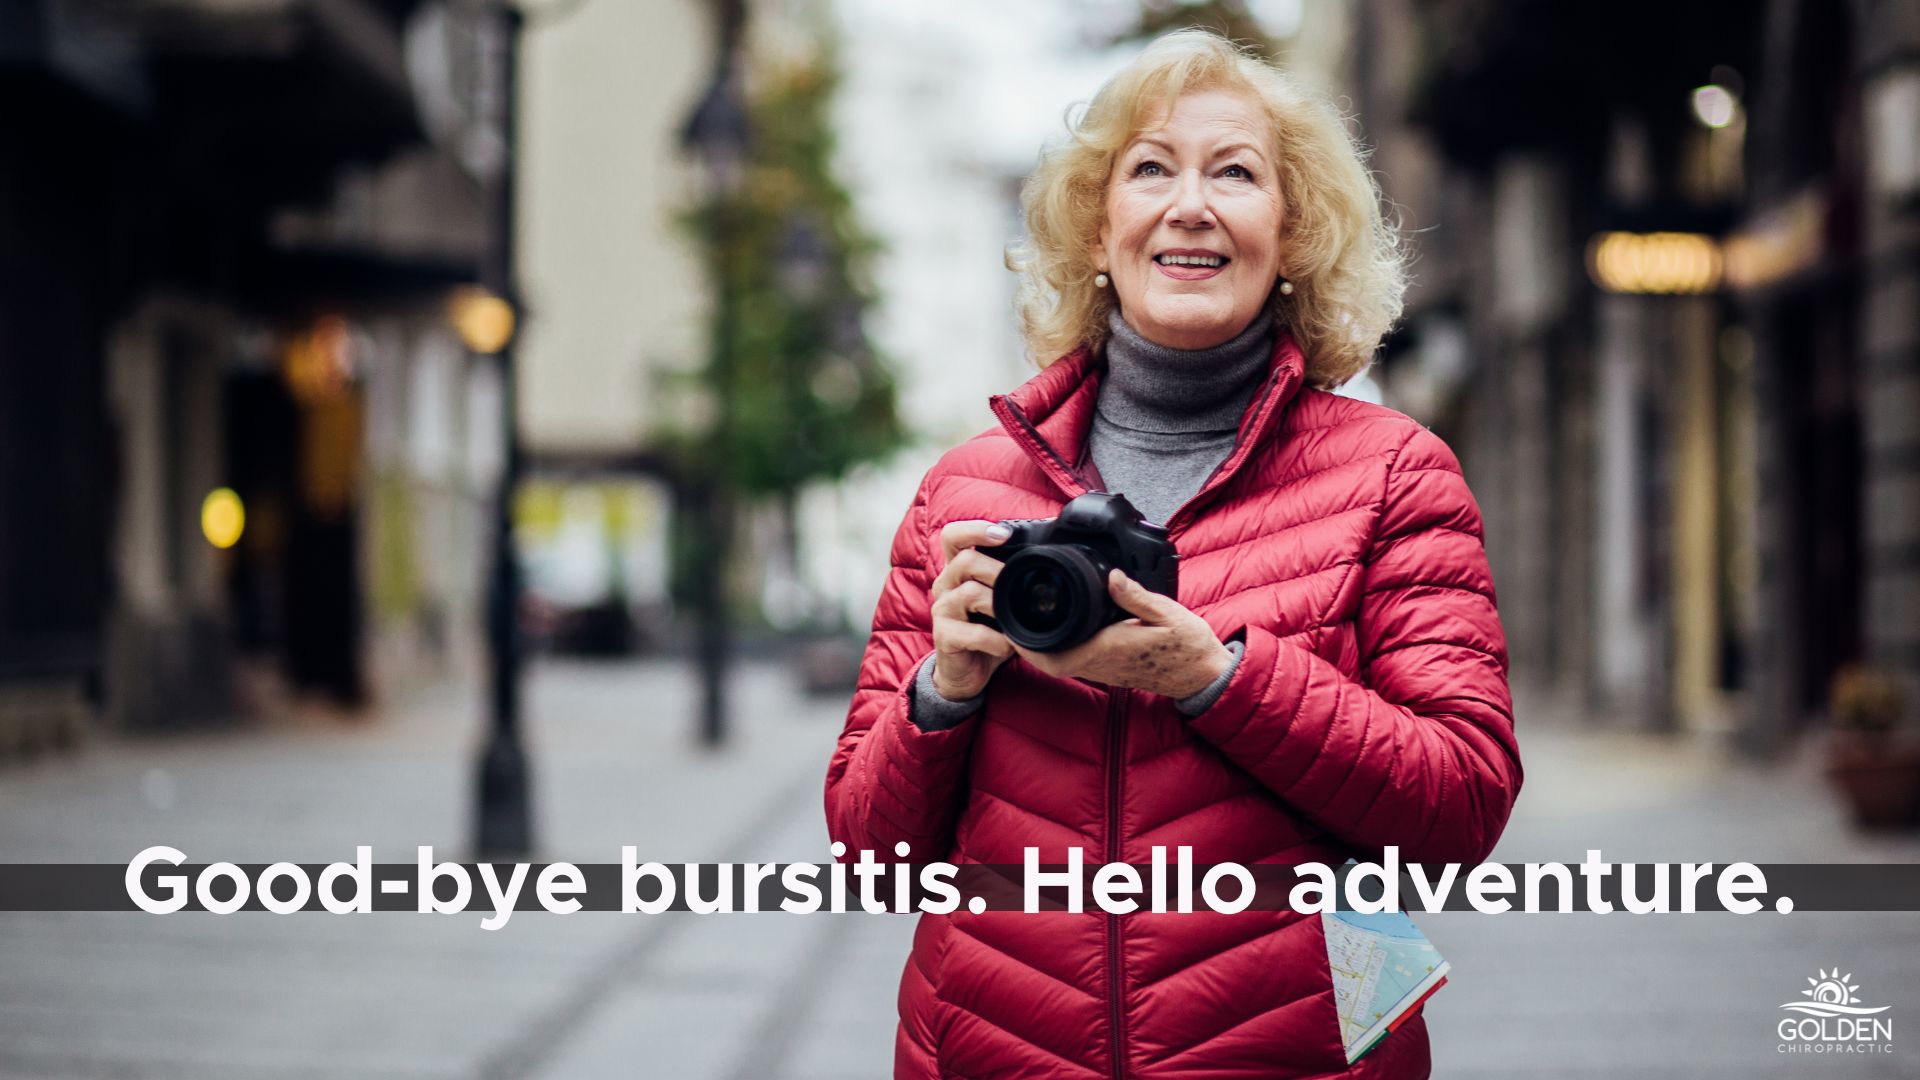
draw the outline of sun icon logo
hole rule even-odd
[[[1809,988],[1799,992],[1812,1000],[1807,1002],[1789,1002],[1779,1008],[1823,1017],[1871,1015],[1885,1011],[1891,1006],[1860,1007],[1859,986],[1851,982],[1852,973],[1842,974],[1837,966],[1831,970],[1817,969],[1818,977],[1808,977]]]
[[[1816,1003],[1846,1005],[1858,1004],[1859,1000],[1855,995],[1860,988],[1856,985],[1849,985],[1852,974],[1839,975],[1837,967],[1831,973],[1820,969],[1819,978],[1807,977],[1811,989],[1801,991],[1803,995],[1812,997]]]

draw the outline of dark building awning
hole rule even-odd
[[[1759,50],[1759,6],[1734,0],[1619,0],[1602,6],[1556,0],[1443,0],[1418,9],[1423,50],[1407,119],[1416,126],[1432,132],[1448,157],[1466,164],[1482,164],[1506,149],[1540,148],[1576,152],[1601,145],[1614,115],[1636,112],[1660,128],[1687,125],[1686,92],[1707,82],[1716,64],[1751,72]]]
[[[301,315],[321,307],[359,310],[412,307],[444,301],[452,289],[480,281],[479,261],[430,256],[408,256],[359,248],[287,250],[263,249],[250,257],[248,272],[243,275],[238,300],[251,310],[268,315]]]
[[[0,15],[0,78],[15,97],[39,84],[82,94],[149,131],[167,159],[157,163],[194,186],[262,205],[304,201],[324,195],[339,163],[376,160],[425,138],[406,69],[401,28],[412,4],[398,0],[261,0],[242,4],[179,0],[133,0],[108,5],[88,0],[43,0],[39,3],[8,4]]]

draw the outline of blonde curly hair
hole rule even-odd
[[[1068,139],[1047,146],[1020,193],[1029,237],[1008,247],[1007,267],[1019,275],[1015,304],[1029,351],[1041,368],[1082,346],[1097,350],[1104,342],[1113,291],[1096,287],[1089,253],[1106,214],[1106,192],[1114,160],[1153,115],[1164,113],[1181,94],[1206,89],[1245,93],[1260,103],[1272,127],[1279,185],[1286,206],[1282,229],[1287,277],[1296,286],[1291,296],[1272,293],[1275,320],[1302,346],[1308,383],[1331,389],[1362,371],[1401,312],[1406,279],[1405,258],[1395,227],[1382,216],[1380,191],[1342,117],[1328,99],[1210,30],[1186,29],[1163,35],[1102,87],[1077,118],[1068,115]]]

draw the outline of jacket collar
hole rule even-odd
[[[1096,405],[1105,356],[1083,346],[1047,367],[1012,392],[991,397],[990,407],[1014,441],[1069,500],[1097,486],[1097,477],[1082,454]],[[1304,358],[1293,338],[1282,330],[1278,337],[1266,380],[1252,398],[1242,418],[1233,450],[1188,505],[1192,506],[1225,484],[1257,447],[1270,437],[1287,405],[1296,395],[1303,380]],[[1169,526],[1187,515],[1184,506]]]

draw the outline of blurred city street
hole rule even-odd
[[[1466,559],[1409,587],[1455,592],[1485,549],[1504,642],[1426,633],[1412,644],[1499,657],[1513,691],[1524,784],[1494,861],[1920,864],[1920,0],[1558,4],[1542,0],[645,0],[0,0],[0,862],[119,865],[161,843],[199,864],[417,859],[547,862],[828,862],[822,791],[870,626],[911,521],[932,517],[942,455],[1004,421],[1018,442],[1040,429],[1003,399],[1077,345],[1115,389],[1112,330],[1150,311],[1096,241],[1116,234],[1127,154],[1199,91],[1231,90],[1268,139],[1232,143],[1284,162],[1307,119],[1349,165],[1337,183],[1289,168],[1218,175],[1272,187],[1251,246],[1216,253],[1217,279],[1171,247],[1135,264],[1237,300],[1206,340],[1225,343],[1270,314],[1321,390],[1393,409],[1446,444],[1474,499],[1439,525]],[[888,1076],[912,916],[519,914],[494,933],[466,914],[146,914],[0,911],[0,1080],[375,1078],[809,1080]],[[1427,1006],[1436,1076],[1920,1077],[1920,911],[1778,915],[1421,915],[1453,974]],[[1895,1023],[1892,1053],[1791,1055],[1775,1037],[1783,1003],[1831,968]],[[1108,147],[1100,89],[1183,29],[1230,41],[1240,75],[1131,95],[1134,132]],[[1372,681],[1371,568],[1407,537],[1379,532],[1347,564],[1314,639]],[[1220,421],[1244,464],[1285,438],[1335,438],[1256,409]],[[1190,520],[1297,500],[1240,498],[1235,477],[1198,495]],[[1084,206],[1067,239],[1045,237],[1076,153]],[[1377,527],[1388,527],[1396,486],[1408,441],[1384,455]],[[1293,556],[1235,540],[1234,574]],[[1232,226],[1208,196],[1209,219],[1162,210],[1162,229]],[[1373,244],[1369,292],[1347,269]],[[1087,317],[1041,334],[1044,310]]]
[[[913,920],[894,916],[518,914],[499,932],[485,932],[475,912],[451,916],[0,914],[0,1077],[477,1077],[818,1080],[885,1076],[891,1068],[894,998]],[[1438,1076],[1803,1076],[1811,1064],[1775,1052],[1776,1006],[1816,968],[1839,964],[1897,1018],[1920,1010],[1920,918],[1910,913],[1664,917],[1445,914],[1420,917],[1456,973],[1428,1007]],[[417,843],[465,859],[478,696],[449,689],[416,695],[368,724],[317,716],[252,730],[156,740],[107,736],[77,756],[50,757],[0,774],[0,862],[125,860],[150,843],[171,843],[197,862],[350,859],[355,844],[372,844],[376,861],[409,861]],[[687,719],[695,684],[679,665],[547,662],[531,672],[528,716],[541,859],[612,863],[625,843],[657,861],[827,861],[819,792],[842,707],[837,697],[804,698],[785,667],[755,664],[740,672],[738,738],[723,752],[699,750]],[[1576,729],[1539,705],[1519,713],[1528,781],[1497,859],[1576,861],[1593,846],[1614,860],[1703,859],[1791,862],[1914,860],[1920,843],[1864,838],[1843,826],[1809,756],[1770,766],[1739,763],[1708,743]],[[1913,1076],[1904,1046],[1891,1056],[1815,1063],[1849,1077]]]

